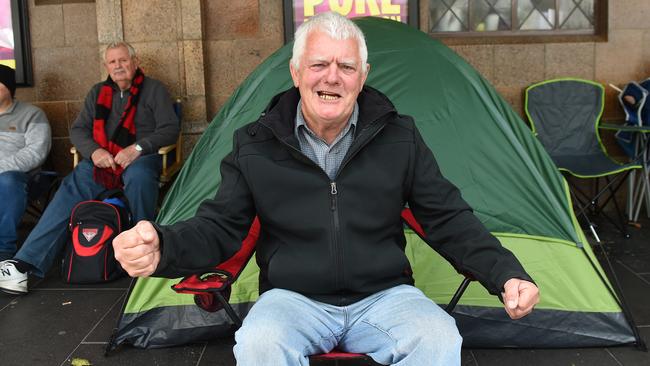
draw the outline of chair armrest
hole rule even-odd
[[[81,158],[81,156],[79,152],[77,150],[75,146],[73,146],[70,148],[70,152],[73,156],[73,168],[76,167],[79,162]]]
[[[162,156],[162,171],[160,177],[160,183],[166,183],[171,181],[174,176],[180,169],[182,165],[182,159],[181,148],[182,144],[181,135],[179,135],[176,143],[164,146],[158,149],[158,154]],[[173,160],[169,156],[173,151],[175,157]]]
[[[158,154],[162,155],[167,154],[176,149],[176,145],[175,143],[173,144],[167,145],[160,148],[159,147]]]
[[[218,271],[212,271],[199,276],[195,274],[184,278],[178,283],[171,286],[173,290],[180,294],[190,294],[194,295],[194,301],[197,306],[206,311],[211,312],[215,312],[224,309],[235,323],[241,326],[241,318],[237,315],[228,302],[231,294],[231,287],[233,280],[232,276],[224,272]]]
[[[224,290],[232,284],[232,275],[221,271],[210,271],[212,272],[207,272],[200,275],[196,274],[186,277],[176,284],[172,285],[172,289],[178,293],[191,294],[199,294],[207,292],[219,292]]]

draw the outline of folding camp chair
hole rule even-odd
[[[231,290],[231,285],[235,282],[254,252],[256,243],[260,232],[260,223],[256,217],[247,236],[242,243],[242,248],[233,257],[216,267],[214,271],[207,273],[193,275],[186,277],[172,287],[177,293],[193,294],[196,305],[209,312],[215,312],[223,309],[233,323],[235,329],[240,327],[242,323],[240,316],[236,313],[228,301]],[[333,360],[357,360],[375,364],[367,355],[342,352],[336,349],[329,353],[310,356],[310,360],[314,361]],[[471,280],[470,276],[466,276],[445,308],[448,313],[452,312]],[[423,229],[415,219],[410,209],[406,208],[402,212],[402,218],[406,225],[416,232],[420,237],[424,236]]]
[[[620,104],[625,114],[625,125],[634,126],[639,126],[643,124],[642,116],[641,114],[646,103],[648,92],[646,89],[636,82],[631,82],[626,85],[624,89],[619,92],[618,99]],[[638,145],[635,140],[636,134],[630,131],[619,130],[615,135],[617,141],[623,150],[629,157],[633,158],[638,155]],[[630,98],[635,102],[630,104],[630,99],[626,98]]]
[[[568,178],[578,218],[582,216],[586,221],[597,242],[600,242],[594,225],[587,213],[599,214],[613,224],[622,233],[629,238],[626,222],[615,198],[615,194],[631,171],[642,167],[635,163],[621,164],[608,156],[599,136],[599,125],[604,105],[604,87],[600,84],[591,81],[571,78],[563,78],[536,83],[525,90],[525,111],[532,129],[562,174],[584,179],[593,179],[592,190],[585,191]],[[619,219],[614,220],[602,210],[612,201]],[[604,178],[606,185],[599,187],[599,178]]]
[[[175,143],[168,145],[159,148],[157,153],[161,156],[162,162],[162,166],[161,173],[159,177],[159,182],[160,186],[163,186],[171,181],[177,172],[179,172],[182,165],[182,131],[181,131]],[[178,117],[182,124],[182,101],[177,98],[173,105],[174,112]],[[73,169],[81,160],[81,155],[75,146],[71,146],[70,151],[73,157]]]
[[[648,180],[648,131],[650,127],[650,103],[648,99],[650,84],[650,78],[640,83],[630,82],[622,90],[615,88],[619,91],[618,100],[625,114],[625,121],[623,125],[616,125],[615,138],[623,150],[629,157],[642,163],[644,170],[641,177],[635,181],[635,174],[631,173],[628,197],[628,219],[633,222],[637,221],[640,209],[645,198],[647,214],[650,218],[650,197],[647,193],[650,189],[650,184]],[[603,128],[612,128],[613,126],[607,125]]]

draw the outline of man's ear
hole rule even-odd
[[[368,75],[370,70],[370,64],[366,64],[366,68],[365,72],[362,77],[361,88],[362,89],[365,84]]]
[[[294,85],[297,89],[299,86],[299,71],[295,69],[292,62],[290,60],[289,62],[290,72],[293,82]]]

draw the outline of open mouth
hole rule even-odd
[[[340,94],[323,91],[318,91],[317,93],[320,99],[328,101],[331,101],[336,100],[342,97]]]

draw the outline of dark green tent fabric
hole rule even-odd
[[[537,148],[537,142],[520,119],[485,80],[469,65],[451,50],[422,33],[406,26],[396,27],[391,21],[359,20],[361,26],[370,25],[373,30],[366,32],[371,68],[367,83],[388,95],[400,112],[414,117],[429,146],[434,152],[444,174],[462,190],[464,196],[491,231],[527,234],[558,238],[574,243],[579,243],[570,217],[561,178],[546,158],[546,153]],[[193,151],[176,183],[167,196],[159,220],[163,224],[192,216],[201,200],[213,194],[220,183],[219,162],[231,149],[232,132],[246,123],[256,120],[272,96],[292,86],[287,62],[291,55],[291,46],[284,46],[254,71],[224,106]]]
[[[567,194],[566,185],[548,156],[526,125],[485,79],[453,51],[418,30],[396,22],[373,18],[357,19],[367,38],[371,68],[367,83],[385,93],[401,113],[412,115],[427,143],[434,153],[445,176],[458,186],[481,220],[523,263],[541,288],[542,301],[531,315],[520,321],[509,320],[498,300],[475,282],[461,299],[455,315],[466,346],[539,347],[599,346],[635,342],[634,335],[615,296],[574,217]],[[234,130],[256,119],[273,95],[292,86],[288,66],[292,45],[287,45],[273,54],[246,79],[220,111],[198,142],[164,201],[158,220],[161,224],[169,224],[192,216],[203,199],[213,196],[220,182],[219,163],[231,149]],[[152,278],[138,280],[131,293],[119,325],[115,344],[127,343],[142,347],[159,347],[205,339],[233,331],[222,313],[208,314],[193,305],[192,295],[176,295],[169,287],[176,281]],[[414,269],[417,286],[438,303],[446,303],[461,280],[450,266],[412,233],[407,232],[407,253]],[[255,264],[250,263],[233,290],[231,300],[241,314],[245,314],[257,297],[257,274]]]

